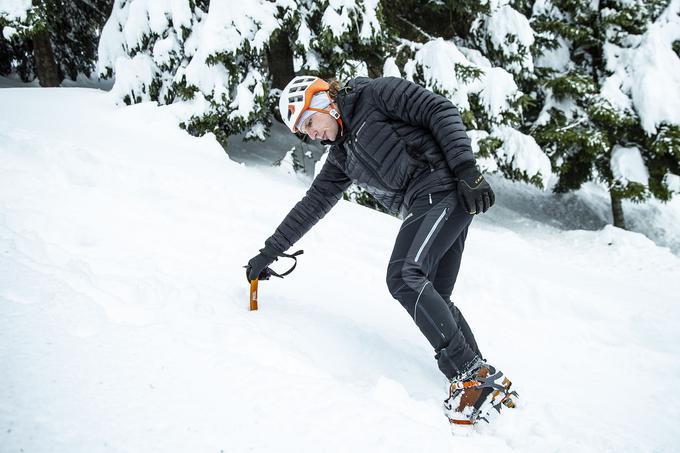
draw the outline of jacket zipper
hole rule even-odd
[[[356,138],[358,138],[361,131],[365,125],[366,123],[366,121],[364,121],[359,128],[356,134],[355,135]]]

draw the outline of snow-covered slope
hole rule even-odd
[[[521,406],[488,425],[452,432],[440,409],[445,390],[429,346],[400,305],[388,295],[383,276],[399,220],[342,201],[298,246],[306,250],[296,271],[286,279],[260,283],[260,311],[247,312],[247,288],[243,266],[306,189],[307,182],[284,175],[281,169],[247,168],[230,161],[212,137],[192,138],[177,128],[173,108],[144,104],[117,109],[108,95],[93,89],[0,89],[0,120],[0,451],[53,452],[261,452],[352,451],[372,452],[459,451],[672,451],[678,448],[680,358],[679,257],[639,234],[608,228],[597,231],[565,231],[537,222],[521,222],[504,204],[501,190],[496,213],[476,220],[468,239],[463,266],[454,297],[472,325],[484,354],[511,377],[521,395]]]

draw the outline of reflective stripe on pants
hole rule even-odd
[[[390,292],[408,312],[435,350],[439,368],[450,380],[465,370],[465,366],[481,356],[469,326],[458,309],[451,304],[450,297],[457,276],[467,231],[473,217],[460,206],[456,192],[442,192],[426,195],[415,200],[398,233],[387,271],[387,284]]]

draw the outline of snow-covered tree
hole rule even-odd
[[[390,32],[398,44],[392,56],[385,61],[384,74],[405,77],[449,98],[459,109],[469,131],[478,160],[485,171],[499,171],[509,178],[527,181],[544,188],[551,174],[550,162],[533,138],[517,130],[523,123],[524,108],[529,99],[518,85],[518,80],[530,80],[533,76],[533,62],[531,50],[534,40],[534,34],[527,17],[516,9],[506,0],[495,0],[479,2],[465,0],[432,2],[421,0],[401,0],[385,9]]]
[[[50,34],[48,24],[48,10],[50,6],[47,2],[26,0],[12,0],[0,6],[0,28],[2,28],[2,53],[7,55],[7,63],[0,68],[4,74],[17,73],[23,80],[28,81],[38,77],[42,86],[52,87],[60,85],[61,79],[54,56],[53,47],[50,41]]]
[[[47,7],[48,27],[50,31],[50,38],[54,51],[55,59],[59,67],[62,79],[67,77],[74,81],[80,73],[88,77],[94,74],[97,60],[97,49],[101,30],[111,10],[111,0],[43,0]]]
[[[342,80],[359,75],[380,76],[387,43],[387,38],[382,19],[382,9],[378,0],[343,0],[317,1],[303,0],[298,2],[296,14],[293,19],[297,33],[293,42],[296,70],[318,73],[323,76]]]
[[[38,77],[42,86],[58,86],[63,79],[68,77],[74,81],[79,73],[89,77],[94,69],[99,32],[110,9],[109,0],[90,0],[77,2],[60,0],[5,0],[0,5],[0,27],[2,31],[0,38],[0,73],[5,75],[15,73],[26,82]]]
[[[243,134],[248,139],[263,139],[267,137],[272,118],[276,114],[277,92],[295,73],[303,72],[324,76],[349,77],[369,71],[366,61],[380,61],[375,51],[381,42],[378,0],[336,0],[319,2],[311,0],[246,0],[235,2],[200,1],[178,2],[167,0],[116,0],[112,14],[102,34],[99,67],[101,74],[115,75],[114,96],[127,103],[151,100],[167,104],[181,99],[186,105],[182,126],[197,136],[212,131],[225,147],[232,135]]]
[[[680,76],[680,59],[677,52],[677,44],[680,39],[680,0],[602,0],[598,2],[574,2],[570,0],[539,0],[534,4],[532,26],[538,32],[536,48],[541,55],[535,62],[539,86],[536,92],[539,108],[532,124],[532,134],[549,155],[558,176],[556,191],[561,192],[577,189],[586,181],[594,180],[604,183],[610,191],[615,226],[625,227],[621,199],[643,201],[652,195],[664,200],[671,197],[680,172]]]
[[[196,51],[200,32],[207,8],[207,2],[160,0],[116,0],[110,15],[102,31],[98,49],[98,71],[101,77],[109,77],[115,74],[115,82],[112,92],[115,97],[128,104],[152,100],[165,104],[173,102],[180,93],[189,98],[192,92],[182,93],[183,87],[181,77],[177,77],[178,72],[182,71]]]

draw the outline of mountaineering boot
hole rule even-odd
[[[517,398],[518,394],[514,391],[510,390],[511,382],[492,366],[483,362],[457,379],[451,381],[449,387],[449,396],[444,402],[447,416],[451,424],[464,425],[472,425],[481,420],[488,422],[493,408],[499,414],[503,406],[510,408],[516,407],[513,397]]]

